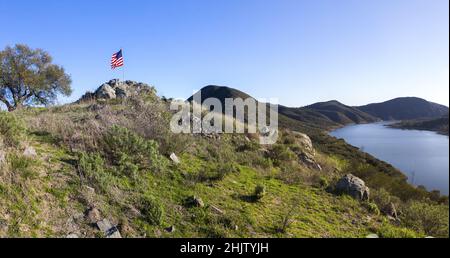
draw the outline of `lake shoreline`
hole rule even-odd
[[[329,131],[328,134],[334,137],[343,139],[349,144],[377,158],[390,164],[396,168],[406,176],[409,183],[416,186],[423,185],[430,191],[437,189],[443,194],[448,195],[449,190],[448,181],[449,173],[448,136],[431,131],[415,130],[405,130],[389,126],[397,121],[384,121],[375,123],[359,124],[348,125]]]

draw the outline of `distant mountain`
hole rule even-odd
[[[227,98],[243,98],[241,99],[254,98],[249,95],[239,90],[224,86],[208,85],[200,90],[201,92],[201,100],[202,102],[207,99],[213,97],[219,99],[224,105],[226,97]],[[193,96],[191,96],[187,101],[191,102],[192,100],[193,102]]]
[[[375,122],[379,120],[378,118],[364,112],[353,107],[347,106],[335,100],[332,101],[322,102],[313,104],[305,107],[304,109],[316,111],[316,112],[321,114],[326,117],[330,120],[336,123],[344,125],[346,124],[357,123],[355,124]]]
[[[449,108],[443,105],[438,104],[427,101],[423,99],[412,97],[405,97],[403,98],[398,98],[381,103],[376,103],[358,107],[355,107],[358,109],[383,120],[402,120],[421,119],[438,118],[442,117],[449,112]]]
[[[430,131],[434,131],[442,134],[449,135],[449,116],[448,114],[445,116],[440,118],[434,119],[425,119],[408,120],[404,121],[391,125],[391,127],[395,128],[406,129],[425,130]]]
[[[280,105],[279,108],[279,114],[293,120],[301,122],[313,127],[325,129],[338,127],[344,125],[354,123],[365,123],[378,121],[378,119],[355,108],[343,104],[336,101],[331,101],[329,102],[317,103],[306,107],[298,108],[293,108]],[[241,91],[229,87],[209,85],[201,89],[202,95],[202,103],[205,99],[213,97],[218,98],[223,105],[226,98],[243,98],[241,99],[254,98],[249,95]],[[187,101],[192,101],[194,96],[191,96]]]
[[[418,98],[398,98],[381,103],[371,104],[365,106],[355,107],[348,106],[335,100],[326,102],[322,102],[299,108],[295,108],[279,105],[279,116],[280,124],[290,128],[305,129],[321,129],[328,130],[350,124],[372,123],[381,120],[404,120],[427,119],[434,119],[441,118],[449,112],[449,108],[445,106],[434,103]],[[240,98],[245,99],[253,97],[239,90],[228,87],[222,86],[209,85],[201,89],[202,95],[202,103],[205,99],[213,97],[218,99],[224,104],[226,98]],[[192,101],[193,95],[187,100]]]

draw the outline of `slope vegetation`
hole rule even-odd
[[[169,129],[171,114],[167,103],[156,96],[155,91],[123,99],[95,100],[49,108],[30,108],[11,113],[0,112],[0,237],[109,237],[113,236],[132,237],[363,237],[373,232],[382,237],[423,237],[427,235],[448,238],[448,198],[408,185],[400,172],[340,141],[330,137],[310,125],[286,118],[285,124],[291,126],[281,128],[279,142],[271,146],[260,146],[257,135],[249,134],[205,135],[173,134]],[[361,177],[371,189],[371,201],[359,201],[346,195],[335,194],[334,187],[339,179],[348,172]],[[399,218],[392,218],[387,208],[395,205]],[[309,145],[308,137],[301,133],[309,133],[314,145]],[[310,166],[313,161],[321,166]]]

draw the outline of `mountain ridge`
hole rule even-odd
[[[439,118],[448,113],[448,107],[416,97],[401,97],[378,103],[372,103],[361,106],[352,106],[346,105],[336,100],[315,103],[301,107],[290,107],[279,104],[279,114],[287,118],[304,123],[310,126],[322,128],[327,130],[351,124],[371,123],[383,120],[387,121],[394,120],[405,120],[431,118]],[[226,98],[240,98],[244,99],[251,98],[256,99],[244,92],[234,88],[226,86],[208,85],[201,89],[202,95],[202,103],[205,99],[213,97],[217,98],[224,104]],[[193,95],[187,101],[193,101]]]

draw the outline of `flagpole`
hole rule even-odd
[[[122,75],[123,83],[125,83],[125,78],[124,80],[125,76],[125,62],[124,65],[122,67]],[[122,54],[123,59],[124,57],[123,48],[121,48]]]

